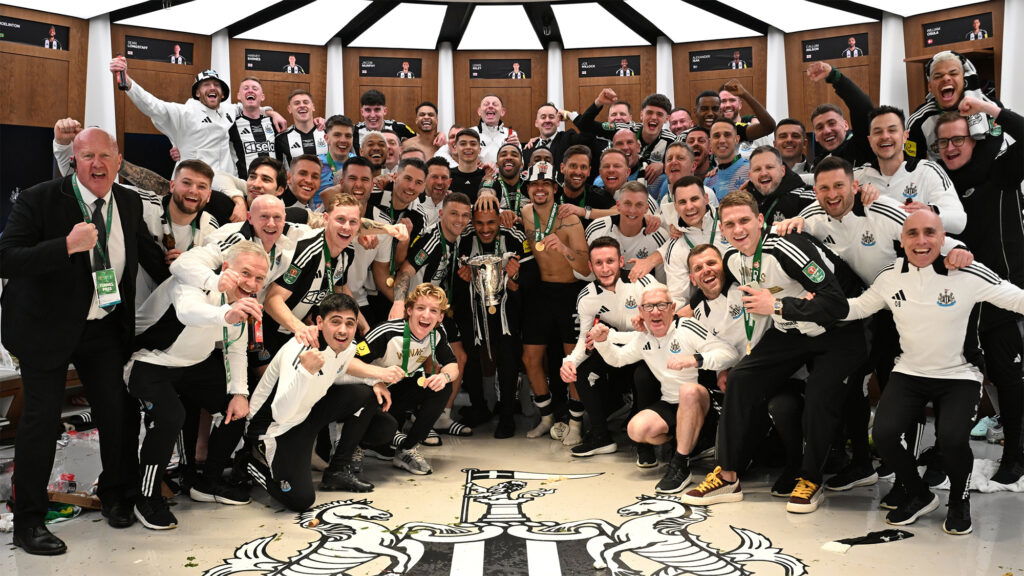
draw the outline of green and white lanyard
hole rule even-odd
[[[326,238],[324,238],[323,249],[323,254],[325,275],[322,286],[325,290],[333,291],[334,281],[334,266]]]
[[[223,355],[223,359],[226,381],[230,388],[231,376],[231,370],[228,353],[229,347],[240,339],[246,332],[246,326],[244,320],[241,324],[239,336],[233,339],[229,339],[228,327],[226,326],[222,327]],[[222,306],[226,304],[226,296],[221,293],[221,304]]]
[[[330,167],[332,174],[332,178],[335,184],[339,184],[341,183],[338,177],[339,172],[341,171],[333,159],[329,150],[325,155],[328,163]]]
[[[741,278],[745,285],[755,284],[759,283],[760,273],[762,262],[762,250],[766,235],[762,233],[751,262],[751,273],[752,277],[749,281],[744,278]],[[744,306],[743,311],[744,326],[747,342],[747,354],[751,354],[752,345],[752,341],[755,325],[755,320],[748,310]],[[742,277],[742,267],[741,265],[741,275]]]
[[[164,210],[164,221],[168,225],[165,234],[164,246],[167,247],[167,236],[174,238],[173,226],[173,222],[169,213],[169,204]],[[196,222],[198,215],[195,216],[189,224],[190,230],[190,241],[187,249],[193,249],[197,231],[197,226]]]
[[[392,239],[391,244],[391,249],[389,267],[389,278],[393,280],[389,285],[393,284],[397,268],[397,240]],[[393,205],[393,191],[392,196],[388,209],[391,220],[391,224],[398,225],[395,209]],[[401,215],[406,210],[402,209],[396,214]]]
[[[474,243],[476,247],[475,253],[478,255],[492,254],[497,255],[503,255],[505,251],[505,247],[504,238],[499,231],[492,245],[493,247],[491,252],[485,252],[483,243],[480,241],[478,236],[474,234]]]
[[[718,218],[716,213],[713,218],[710,237],[707,243],[713,245],[715,240]],[[695,247],[695,246],[685,234],[684,231],[683,238],[684,240],[691,249]]]
[[[534,248],[543,240],[543,238],[550,234],[557,216],[557,206],[553,204],[545,227],[543,231],[541,229],[540,219],[534,206],[533,217],[535,226],[534,237]],[[538,250],[543,252],[543,249]]]
[[[408,376],[412,375],[409,371],[410,350],[411,342],[411,329],[408,321],[404,322],[403,336],[402,359],[402,371]],[[435,328],[429,334],[430,358],[432,364],[436,369],[436,355],[435,357],[437,332]],[[419,382],[420,386],[424,386],[425,378],[421,377],[422,382]]]
[[[106,232],[102,243],[97,242],[95,247],[101,259],[103,268],[108,269],[113,269],[107,248],[107,246],[112,229],[113,205],[112,199],[107,199]],[[84,201],[76,178],[72,178],[71,181],[74,192],[85,222],[91,224],[92,220],[87,206]]]

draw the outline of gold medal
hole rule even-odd
[[[426,378],[425,376],[421,376],[417,379],[417,383],[419,387],[425,387],[426,385]]]
[[[749,355],[751,354],[751,345],[748,341],[746,348],[746,352],[748,356]]]
[[[393,286],[395,282],[394,277],[390,276],[386,279],[386,284],[389,288]]]
[[[493,315],[494,314],[496,313],[496,307],[492,305],[488,307],[488,313]]]
[[[538,252],[543,252],[545,249],[545,245],[542,243],[535,243],[535,250]]]

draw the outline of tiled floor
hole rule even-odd
[[[668,564],[682,570],[660,574],[704,574],[713,567],[723,570],[714,574],[770,574],[801,573],[827,575],[1024,575],[1024,495],[1011,493],[973,494],[974,534],[957,538],[941,532],[945,506],[906,528],[914,538],[869,546],[857,546],[842,554],[822,550],[823,543],[888,528],[876,503],[891,485],[887,482],[841,494],[829,494],[821,510],[809,515],[786,514],[783,500],[769,496],[770,474],[764,470],[744,478],[745,502],[692,510],[672,501],[637,499],[650,494],[662,471],[636,469],[631,449],[587,459],[572,459],[565,448],[550,439],[526,440],[521,425],[517,439],[494,441],[487,427],[469,439],[446,438],[443,447],[422,449],[435,469],[433,475],[416,477],[392,468],[390,463],[368,460],[365,477],[378,485],[364,503],[324,506],[316,522],[297,523],[296,515],[283,510],[258,489],[251,505],[239,507],[195,503],[180,495],[173,509],[181,524],[177,530],[156,533],[137,525],[119,532],[108,527],[95,512],[52,527],[69,545],[69,554],[53,558],[32,557],[10,547],[10,534],[1,535],[0,574],[14,576],[129,574],[235,574],[247,567],[258,567],[249,574],[380,574],[414,560],[409,574],[506,575],[610,574],[593,568],[594,558],[621,563],[619,574],[654,574]],[[501,484],[509,479],[478,479],[478,497],[464,500],[466,469],[518,471],[523,485]],[[976,457],[998,457],[999,447],[972,441]],[[630,552],[600,554],[613,543],[655,556],[659,562]],[[736,548],[774,548],[756,554],[771,561],[747,561]],[[655,526],[653,515],[626,516],[618,512],[624,508],[657,512],[663,520]],[[318,506],[353,496],[341,493],[319,493]],[[445,525],[457,523],[465,500],[470,523],[454,530]],[[586,521],[583,526],[550,528],[564,522]],[[225,559],[237,557],[246,559],[225,566]]]

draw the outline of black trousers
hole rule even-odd
[[[274,455],[269,468],[257,458],[250,458],[250,470],[255,481],[264,487],[271,496],[290,510],[300,512],[308,509],[316,501],[310,469],[312,449],[319,431],[332,422],[338,421],[344,424],[343,431],[336,450],[336,457],[350,458],[358,443],[363,440],[370,444],[382,444],[390,441],[395,431],[394,427],[376,425],[370,430],[370,423],[380,411],[374,394],[369,386],[358,384],[331,386],[327,393],[311,409],[305,420],[272,440],[275,445]],[[376,418],[383,423],[392,420]]]
[[[510,335],[502,335],[500,313],[488,314],[484,311],[487,319],[492,349],[487,350],[485,341],[481,341],[480,345],[473,344],[474,337],[471,325],[466,327],[463,332],[467,358],[463,378],[463,387],[469,395],[473,407],[487,407],[482,385],[483,375],[481,354],[486,353],[495,364],[500,403],[503,416],[511,418],[514,414],[521,359],[521,339],[513,326]]]
[[[879,453],[895,472],[897,479],[912,493],[923,493],[929,489],[918,473],[916,460],[911,452],[901,445],[900,436],[907,427],[917,419],[927,402],[932,401],[937,409],[937,441],[942,447],[943,464],[950,481],[950,499],[966,499],[969,476],[973,465],[973,457],[969,442],[969,436],[981,397],[981,384],[973,380],[954,380],[927,378],[893,372],[888,385],[881,397],[876,413],[874,428],[874,440]]]
[[[986,374],[997,390],[1000,416],[1000,422],[1004,429],[1004,446],[1003,457],[1022,461],[1024,457],[1024,445],[1022,445],[1022,418],[1024,414],[1024,341],[1021,334],[1021,325],[1017,322],[1005,322],[979,333],[979,337],[985,360]]]
[[[129,393],[140,401],[147,422],[146,433],[139,455],[142,476],[141,493],[147,497],[160,494],[160,485],[174,445],[180,434],[182,439],[182,462],[187,466],[194,466],[200,409],[204,409],[212,415],[226,412],[231,397],[226,390],[226,380],[222,354],[217,349],[205,360],[190,367],[167,367],[137,361],[133,364],[128,383]],[[220,477],[244,431],[245,418],[215,427],[210,433],[208,452],[204,470],[208,478],[215,479]]]
[[[870,401],[864,383],[869,375],[875,373],[880,389],[885,389],[896,358],[900,353],[899,337],[891,312],[883,309],[865,322],[870,351],[867,361],[850,376],[844,413],[845,435],[840,437],[850,440],[853,463],[871,466],[871,457],[868,441],[868,424],[870,420]],[[916,437],[917,421],[907,431],[908,443]],[[919,422],[924,422],[924,413],[922,412]]]
[[[641,362],[618,368],[609,366],[596,350],[577,367],[576,388],[590,420],[591,433],[595,438],[605,440],[610,438],[607,424],[608,410],[612,396],[619,391],[633,389],[635,375]],[[645,407],[656,401],[645,398]],[[660,399],[660,384],[657,396]],[[651,375],[648,369],[647,375]]]
[[[400,429],[404,423],[407,412],[412,412],[415,416],[415,421],[409,431],[404,444],[398,448],[409,448],[414,447],[425,439],[434,423],[443,411],[452,390],[452,383],[447,383],[441,391],[435,391],[417,384],[417,377],[406,378],[388,387],[392,397],[392,404],[388,412],[394,417]],[[369,441],[365,445],[373,445]]]
[[[723,413],[719,425],[719,460],[725,470],[742,471],[752,456],[751,451],[762,428],[753,422],[762,422],[768,401],[785,387],[790,376],[802,366],[808,365],[811,370],[806,381],[803,423],[805,444],[800,477],[815,483],[821,483],[822,472],[829,449],[841,422],[846,390],[844,381],[865,360],[867,352],[863,329],[859,321],[833,327],[823,334],[813,337],[770,329],[749,355],[744,357],[729,373]]]
[[[60,415],[65,393],[68,363],[73,363],[85,390],[100,436],[100,454],[102,466],[97,493],[101,500],[107,503],[133,498],[137,493],[138,479],[138,444],[139,414],[137,402],[130,397],[124,385],[120,314],[124,312],[122,306],[106,318],[87,322],[78,346],[60,367],[43,369],[22,360],[23,406],[15,443],[16,471],[14,475],[15,503],[15,525],[20,528],[42,525],[48,508],[47,485],[55,454],[56,441],[60,432]]]

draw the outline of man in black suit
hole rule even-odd
[[[540,106],[537,111],[535,125],[540,135],[530,140],[524,148],[524,157],[537,148],[548,148],[552,153],[554,165],[559,165],[563,160],[563,154],[570,146],[581,144],[591,149],[592,156],[597,157],[607,145],[606,141],[595,138],[592,134],[573,131],[559,130],[559,124],[563,119],[568,119],[569,113],[561,111],[552,103],[548,102]],[[597,176],[597,170],[593,169],[588,184]]]
[[[2,293],[2,342],[20,361],[24,401],[16,439],[14,544],[31,554],[52,555],[64,553],[67,546],[43,526],[47,505],[46,487],[53,460],[68,367],[73,362],[87,395],[100,432],[102,469],[97,490],[109,524],[120,529],[134,523],[133,506],[139,480],[138,457],[139,408],[126,391],[122,371],[131,350],[135,324],[134,301],[138,263],[158,282],[169,276],[163,254],[143,222],[141,201],[137,194],[114,183],[121,160],[115,138],[99,128],[88,128],[77,135],[73,144],[75,174],[34,186],[21,194],[12,211],[0,243],[0,276],[10,280]]]

